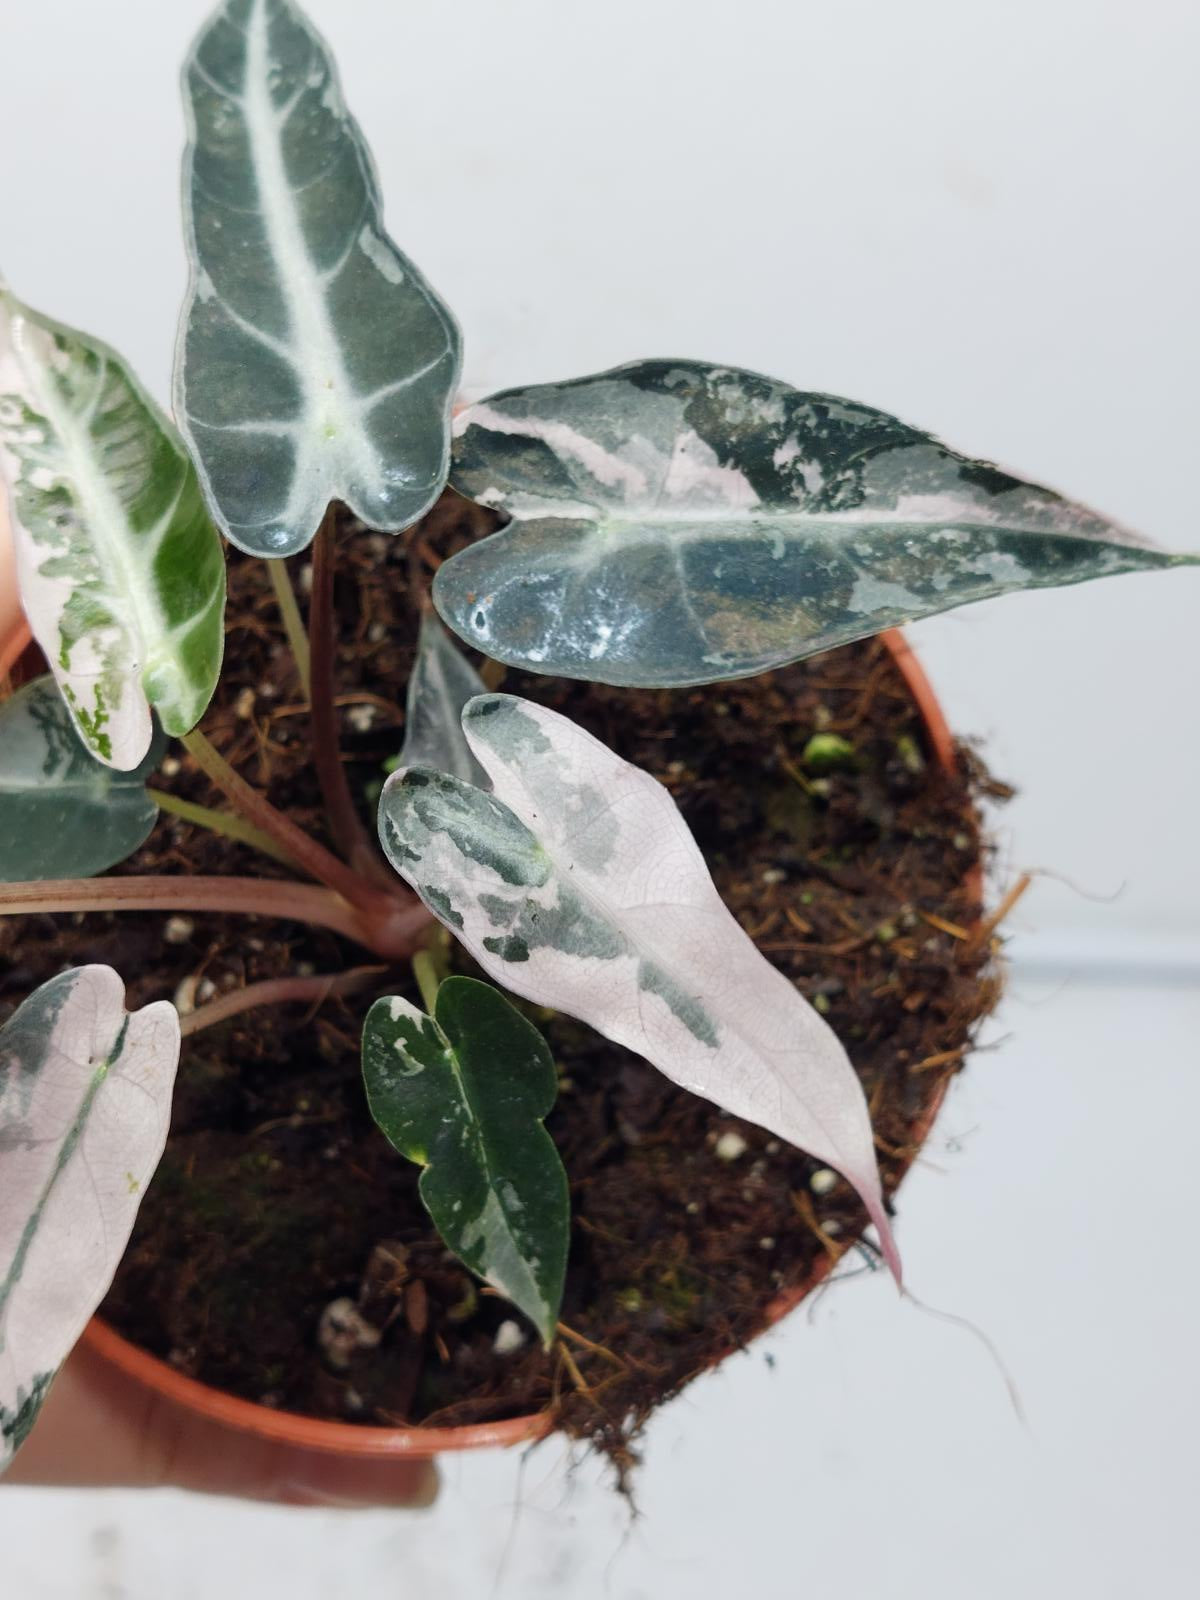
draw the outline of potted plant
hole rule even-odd
[[[291,0],[226,0],[199,36],[186,68],[185,224],[193,271],[177,351],[174,426],[112,351],[0,292],[0,441],[22,605],[48,667],[0,709],[0,905],[10,1014],[0,1033],[0,1432],[11,1455],[138,1232],[91,1340],[147,1382],[229,1423],[320,1448],[387,1455],[525,1438],[558,1423],[621,1452],[649,1406],[791,1305],[871,1223],[890,1270],[901,1275],[887,1204],[993,991],[979,916],[972,792],[892,626],[989,595],[1183,563],[1075,503],[951,450],[885,413],[738,369],[674,358],[495,395],[450,420],[461,354],[450,312],[385,232],[370,158],[324,45]],[[148,1205],[138,1208],[163,1153],[183,1036],[171,1146]]]

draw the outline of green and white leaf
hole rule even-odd
[[[38,989],[0,1030],[0,1471],[23,1441],[53,1377],[107,1291],[130,1234],[139,1204],[165,1145],[180,1039],[179,1020],[172,1004],[161,1001],[127,1015],[124,986],[115,972],[100,965],[65,971]]]
[[[0,474],[8,488],[22,605],[83,737],[98,759],[122,771],[137,768],[151,747],[153,705],[169,735],[184,735],[199,721],[215,688],[222,658],[225,587],[224,557],[186,450],[170,422],[111,348],[27,308],[0,284]]]
[[[0,707],[0,882],[87,877],[103,871],[131,855],[147,838],[159,814],[144,785],[162,758],[165,741],[158,731],[145,762],[128,774],[99,763],[82,741],[51,676],[26,684]]]
[[[623,685],[679,686],[751,675],[917,618],[1007,592],[1197,561],[1161,552],[1086,508],[950,449],[873,407],[802,391],[756,373],[690,361],[644,361],[571,382],[502,391],[457,417],[452,484],[459,492],[510,514],[510,525],[452,557],[439,570],[432,594],[443,617],[464,640],[500,661],[542,673]]]
[[[488,695],[469,702],[462,719],[468,743],[493,780],[491,795],[441,773],[417,767],[391,777],[380,800],[380,836],[390,862],[493,979],[528,1000],[568,1013],[649,1060],[673,1081],[798,1146],[844,1174],[863,1198],[895,1271],[899,1267],[883,1203],[866,1103],[855,1072],[834,1033],[784,976],[766,961],[722,902],[687,826],[666,789],[561,715],[512,696]]]
[[[308,546],[330,501],[341,500],[374,529],[400,530],[424,514],[440,494],[448,469],[450,408],[460,366],[460,334],[447,308],[383,230],[380,193],[367,145],[344,101],[331,55],[301,11],[288,0],[225,0],[199,35],[183,73],[189,132],[184,181],[185,222],[192,272],[176,363],[176,413],[194,451],[218,523],[236,546],[258,556],[287,556]]]
[[[474,979],[453,976],[440,985],[432,1018],[401,997],[383,997],[371,1007],[363,1033],[363,1064],[368,1102],[374,1119],[397,1150],[421,1166],[420,1195],[444,1242],[474,1271],[530,1317],[547,1348],[553,1341],[562,1294],[569,1239],[569,1196],[567,1178],[555,1146],[542,1123],[557,1095],[554,1061],[542,1036],[497,990]]]
[[[421,617],[416,658],[408,684],[404,741],[397,765],[401,768],[418,765],[445,772],[486,790],[491,782],[472,754],[462,729],[462,711],[470,699],[486,692],[486,686],[434,615],[426,611]]]

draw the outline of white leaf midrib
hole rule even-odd
[[[373,483],[379,476],[379,460],[366,444],[357,422],[354,390],[344,364],[319,277],[310,258],[295,209],[279,136],[284,122],[272,101],[269,86],[270,52],[265,0],[256,0],[247,31],[246,66],[242,103],[265,232],[289,319],[293,342],[284,350],[301,385],[310,456],[312,431],[339,424],[338,453],[351,473]],[[295,472],[292,491],[293,504],[309,498],[301,489],[302,472]]]

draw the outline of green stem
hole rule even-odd
[[[283,624],[301,683],[305,699],[311,703],[311,663],[308,637],[284,559],[265,559]]]
[[[163,811],[203,828],[245,844],[295,871],[302,871],[294,857],[265,832],[239,816],[193,803],[149,785],[145,793]]]
[[[203,771],[252,825],[267,833],[311,876],[324,883],[351,904],[368,913],[377,913],[385,908],[385,896],[279,811],[262,795],[243,780],[216,750],[197,727],[181,741]]]
[[[434,1013],[437,995],[440,984],[435,963],[429,951],[422,948],[414,954],[411,965],[426,1011],[432,1017]]]
[[[331,998],[349,995],[371,987],[387,969],[383,965],[351,969],[342,973],[266,980],[235,990],[181,1017],[181,1033],[185,1037],[246,1011],[272,1005],[308,1002],[315,1008]]]

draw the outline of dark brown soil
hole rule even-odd
[[[531,1337],[509,1351],[515,1312],[472,1280],[439,1243],[417,1199],[417,1173],[372,1127],[360,1085],[358,1039],[370,993],[308,1011],[298,1006],[246,1014],[186,1042],[169,1145],[103,1313],[125,1334],[194,1377],[267,1405],[366,1424],[483,1422],[553,1407],[566,1428],[616,1451],[655,1404],[760,1330],[771,1302],[859,1240],[865,1218],[853,1194],[803,1155],[674,1087],[646,1064],[569,1019],[525,1008],[544,1028],[561,1071],[561,1096],[548,1124],[570,1173],[574,1226],[562,1321],[573,1332],[547,1357]],[[979,913],[969,876],[982,848],[968,765],[949,777],[935,767],[911,698],[883,646],[871,641],[744,683],[666,692],[625,691],[508,673],[503,687],[564,711],[661,779],[677,798],[732,909],[766,955],[826,1014],[847,1046],[871,1103],[885,1185],[894,1188],[996,988],[985,951],[959,935]],[[132,1005],[163,997],[205,998],[266,977],[360,965],[364,953],[330,934],[272,920],[121,914],[0,921],[0,1019],[37,984],[68,963],[111,962],[127,980]],[[348,521],[340,547],[337,603],[343,626],[338,673],[350,778],[365,800],[402,740],[404,691],[417,619],[409,574],[422,586],[439,549],[479,528],[478,513],[449,497],[421,530],[400,540],[366,533]],[[263,565],[231,553],[228,669],[204,729],[241,772],[305,825],[322,830],[304,712]],[[166,817],[124,872],[282,874],[248,849]],[[315,1333],[324,1306],[348,1295],[383,1335],[340,1372],[323,1361]],[[807,741],[822,730],[849,740],[853,757],[824,775],[804,764]],[[185,758],[168,761],[158,782],[191,799],[215,803],[205,780]],[[396,970],[378,988],[418,998],[409,972]]]

